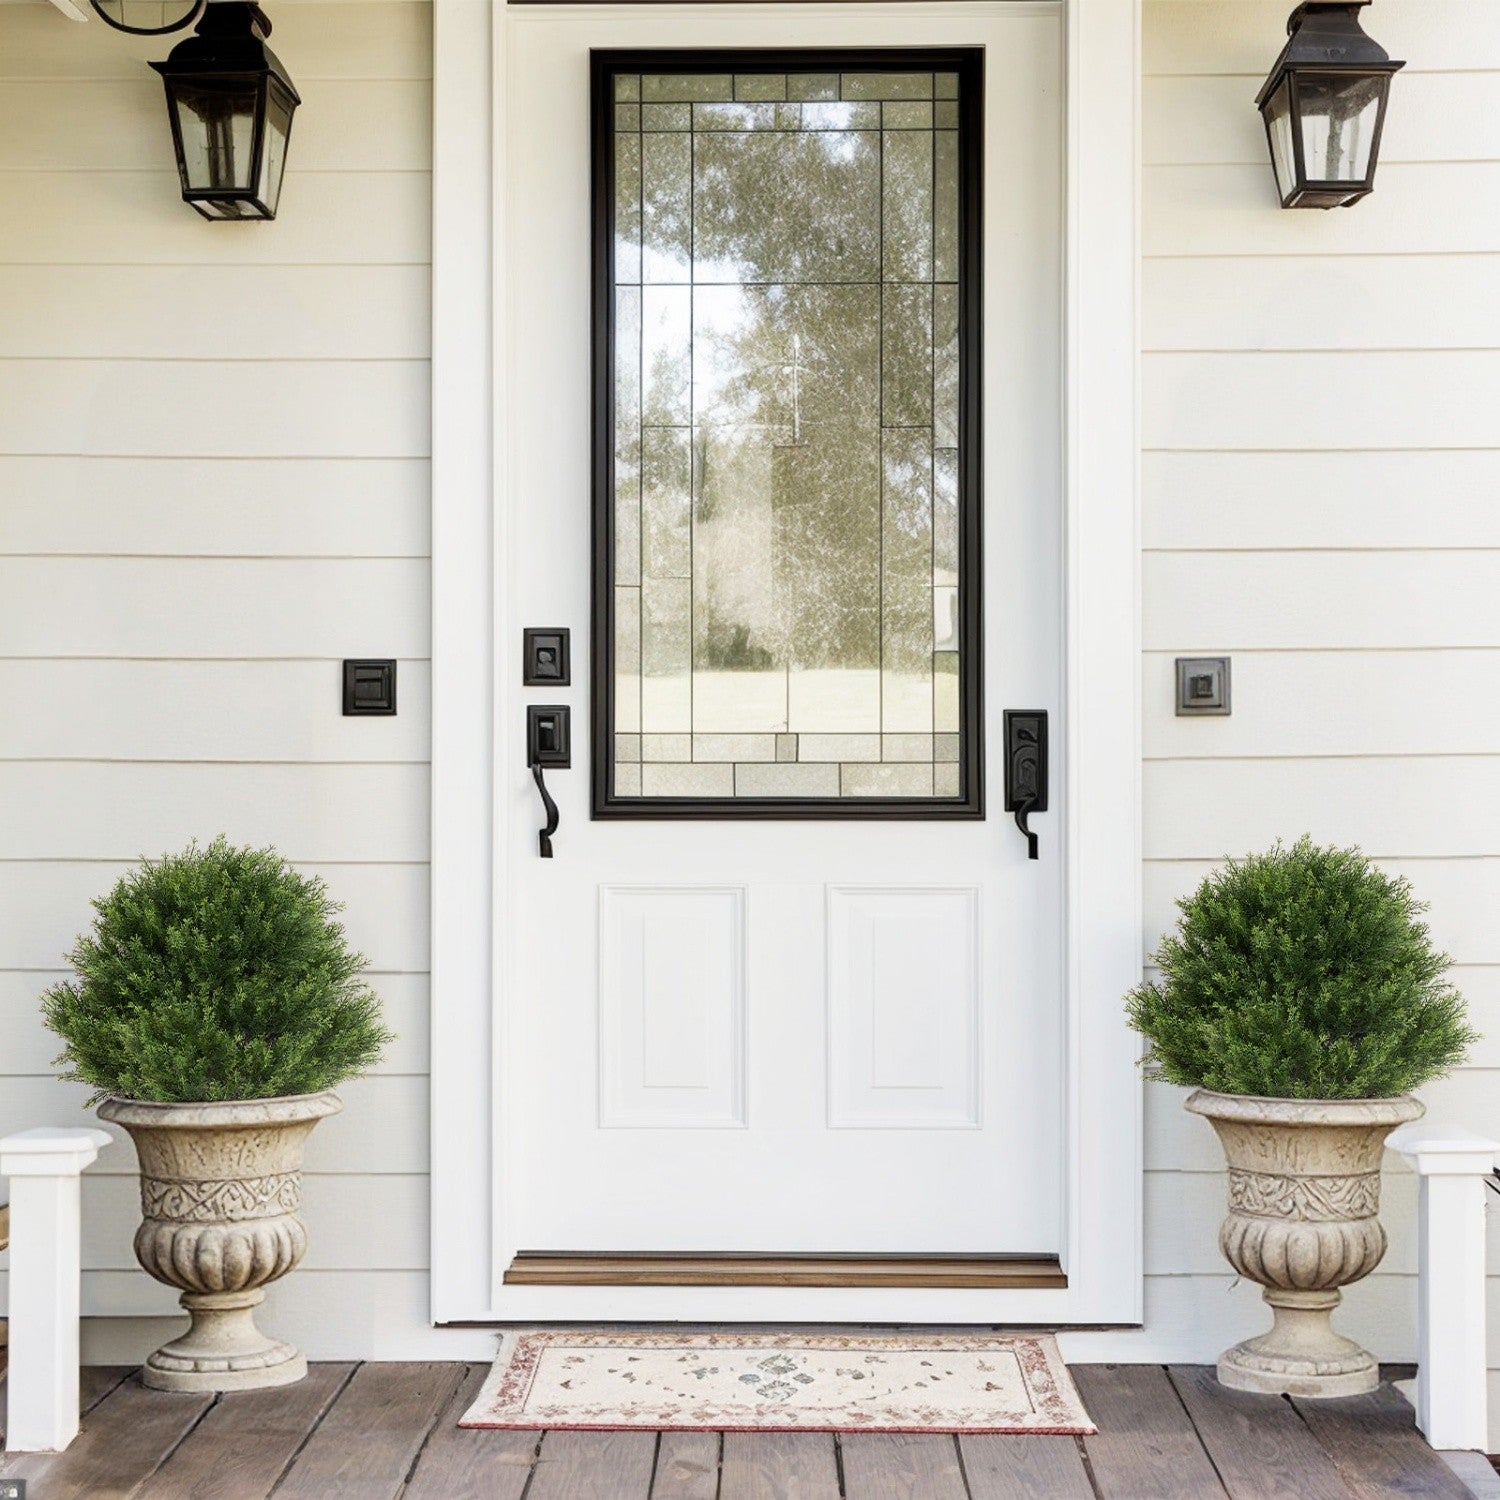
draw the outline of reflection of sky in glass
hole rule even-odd
[[[616,254],[615,637],[617,796],[958,796],[957,163],[955,107],[930,102],[957,96],[953,74],[842,75],[651,75],[617,80],[614,205]]]

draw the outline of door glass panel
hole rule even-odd
[[[595,810],[774,814],[978,813],[979,691],[971,644],[977,613],[977,433],[967,430],[964,396],[979,354],[970,316],[978,253],[963,228],[979,88],[975,54],[894,53],[889,66],[840,68],[838,54],[787,55],[786,66],[735,70],[733,54],[695,58],[693,71],[632,55],[628,71],[598,54],[596,171],[608,326],[596,329],[602,524],[608,540],[597,559]]]

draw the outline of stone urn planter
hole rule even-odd
[[[1341,1288],[1370,1275],[1384,1255],[1388,1239],[1378,1218],[1382,1155],[1386,1138],[1396,1126],[1421,1117],[1425,1108],[1412,1097],[1315,1101],[1231,1095],[1199,1089],[1186,1098],[1185,1108],[1208,1119],[1219,1136],[1229,1167],[1228,1212],[1220,1231],[1220,1248],[1237,1273],[1262,1286],[1275,1320],[1269,1332],[1236,1345],[1219,1357],[1218,1379],[1239,1390],[1310,1397],[1338,1397],[1373,1391],[1379,1383],[1378,1363],[1368,1351],[1333,1331],[1329,1318],[1341,1300]]]
[[[260,1333],[253,1318],[267,1285],[291,1272],[306,1252],[306,1232],[299,1218],[304,1142],[319,1120],[343,1108],[335,1093],[322,1093],[239,1102],[184,1104],[109,1098],[98,1107],[101,1118],[122,1125],[133,1137],[140,1163],[143,1220],[133,1244],[140,1263],[153,1278],[182,1291],[181,1304],[192,1320],[188,1332],[152,1353],[142,1371],[143,1384],[154,1389],[201,1392],[254,1389],[291,1384],[306,1375],[306,1359],[295,1347]]]

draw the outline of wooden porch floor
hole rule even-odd
[[[402,1500],[895,1500],[977,1500],[1118,1497],[1122,1500],[1337,1500],[1392,1496],[1468,1497],[1472,1493],[1416,1433],[1407,1403],[1388,1386],[1369,1397],[1313,1404],[1226,1392],[1200,1367],[1076,1365],[1074,1374],[1100,1433],[1092,1438],[763,1434],[464,1431],[454,1425],[484,1378],[485,1366],[441,1363],[315,1364],[304,1383],[277,1391],[204,1397],[147,1392],[125,1367],[85,1370],[83,1431],[67,1454],[0,1459],[0,1477],[28,1479],[27,1500]]]

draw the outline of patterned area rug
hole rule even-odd
[[[839,1431],[1092,1434],[1092,1426],[1052,1337],[988,1335],[809,1335],[785,1333],[523,1330],[505,1335],[493,1370],[460,1426],[490,1428]]]

